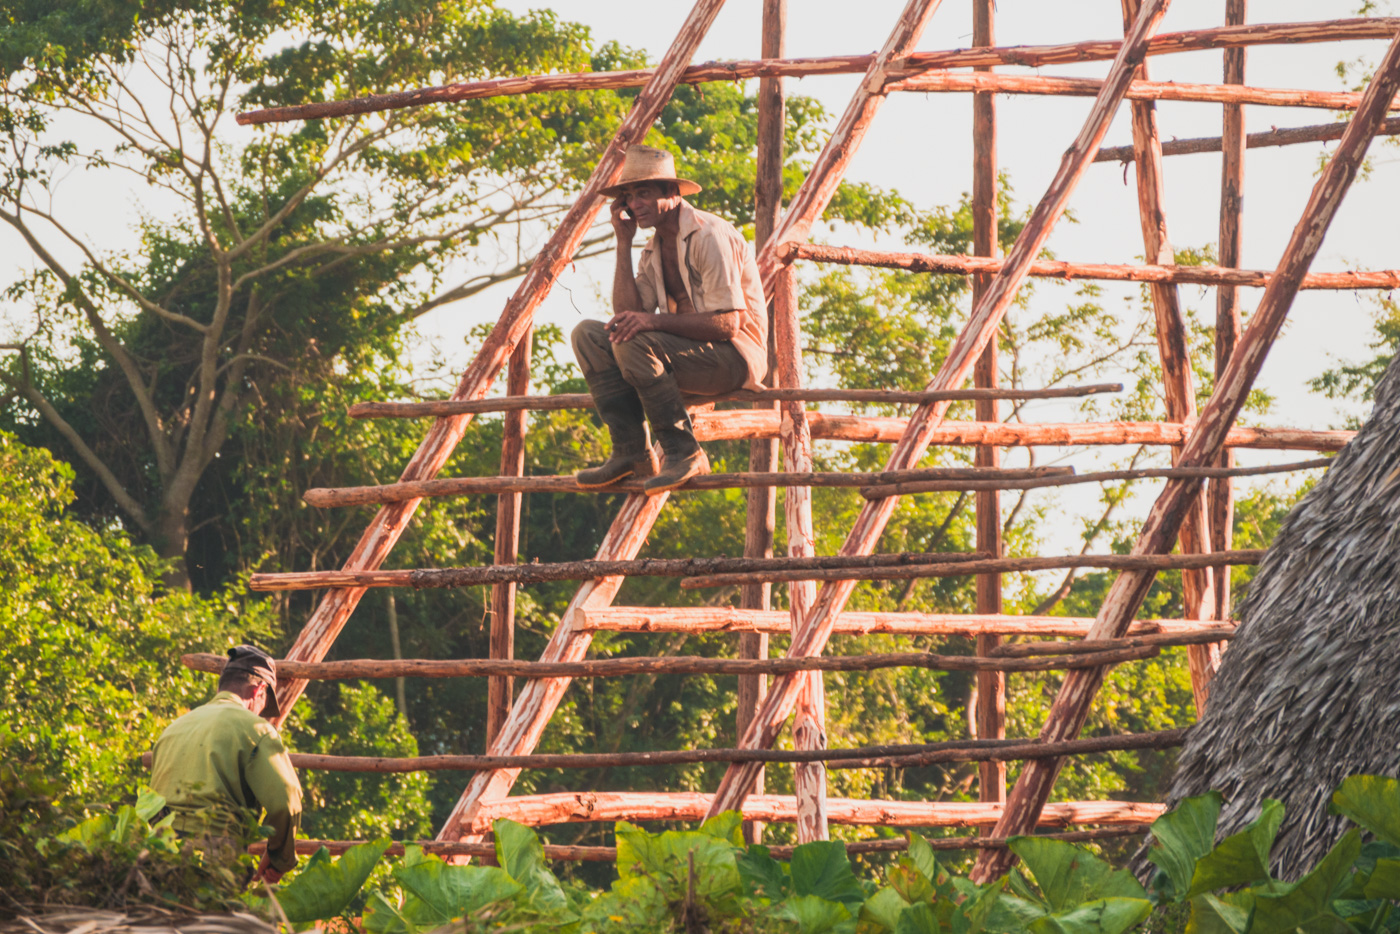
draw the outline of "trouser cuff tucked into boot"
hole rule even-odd
[[[651,494],[667,491],[680,486],[693,477],[709,473],[708,459],[695,439],[691,421],[678,386],[673,379],[664,379],[649,388],[639,391],[643,408],[662,449],[664,461],[661,470],[643,485],[644,492]]]
[[[657,472],[657,463],[649,442],[644,412],[636,390],[615,372],[588,376],[588,383],[601,419],[608,429],[612,442],[611,456],[602,465],[578,471],[574,477],[581,488],[591,489],[607,487],[629,476],[650,477]]]

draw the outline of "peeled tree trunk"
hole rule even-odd
[[[1345,777],[1357,774],[1400,775],[1400,691],[1395,674],[1400,667],[1400,507],[1400,364],[1392,362],[1378,387],[1375,408],[1357,437],[1336,457],[1330,470],[1290,513],[1259,568],[1240,612],[1239,632],[1224,655],[1203,720],[1191,731],[1171,786],[1169,804],[1214,788],[1226,796],[1218,833],[1221,837],[1240,830],[1257,812],[1261,797],[1280,799],[1287,809],[1272,856],[1279,877],[1294,879],[1313,866],[1344,832],[1347,821],[1329,814],[1330,795]]]

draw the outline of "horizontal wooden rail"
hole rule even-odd
[[[1135,80],[1129,87],[1125,97],[1132,100],[1196,102],[1320,108],[1335,110],[1353,110],[1360,104],[1362,93],[1300,89],[1264,88],[1230,84],[1212,84]],[[919,75],[891,82],[885,86],[888,91],[937,93],[962,92],[1096,97],[1104,84],[1100,79],[998,73],[956,74],[939,72]]]
[[[1039,260],[1031,264],[1029,276],[1067,280],[1083,279],[1156,283],[1266,287],[1273,272],[1269,270],[1250,270],[1215,266],[1098,264]],[[778,248],[779,259],[784,262],[799,260],[842,265],[855,265],[952,275],[994,274],[1003,267],[1005,259],[959,255],[877,251],[810,243],[789,242]],[[1400,270],[1313,272],[1304,277],[1301,288],[1323,290],[1392,289],[1400,286]]]
[[[420,847],[424,852],[441,857],[463,856],[478,858],[495,856],[495,844],[448,842],[433,840],[393,842],[385,853],[389,856],[403,856],[406,844]],[[1035,836],[1069,842],[1086,842],[1146,834],[1151,825],[1144,823],[1118,825],[1087,830],[1041,834]],[[581,861],[616,862],[617,847],[601,846],[571,846],[543,844],[544,858],[555,861]],[[1002,849],[1008,846],[1010,838],[980,837],[934,837],[926,842],[936,851],[953,851],[967,849]],[[909,842],[903,837],[845,843],[848,855],[858,855],[905,852]],[[368,842],[363,840],[339,840],[299,839],[295,842],[296,852],[301,855],[312,855],[324,846],[331,855],[339,855],[350,848]],[[770,857],[781,860],[791,860],[794,846],[768,846]],[[259,855],[266,851],[266,843],[254,843],[248,847],[251,854]]]
[[[1233,638],[1236,632],[1236,626],[1214,624],[1188,634],[1174,633],[1148,634],[1105,640],[1050,641],[1004,644],[995,648],[988,655],[995,658],[1018,658],[1067,654],[1091,654],[1104,651],[1147,646],[1163,647],[1207,644],[1226,641]]]
[[[927,653],[892,653],[846,656],[812,656],[744,659],[685,656],[631,657],[583,660],[571,662],[540,662],[500,659],[472,659],[440,660],[416,659],[386,660],[360,659],[323,662],[277,662],[279,672],[298,679],[333,680],[414,677],[439,678],[476,677],[517,677],[531,679],[614,677],[647,674],[775,675],[804,671],[832,671],[859,672],[908,667],[950,671],[1048,671],[1106,666],[1155,656],[1159,650],[1155,645],[1081,655],[1066,655],[1016,659]],[[212,653],[193,653],[182,656],[182,664],[193,670],[220,674],[227,657]]]
[[[1023,490],[1071,485],[1145,479],[1203,479],[1258,476],[1312,469],[1326,468],[1331,462],[1326,457],[1302,462],[1251,467],[1165,468],[1150,468],[1093,472],[1082,474],[1024,479],[1013,486],[1002,488]],[[899,481],[862,488],[861,495],[868,499],[873,499],[942,491],[941,485],[919,480]]]
[[[480,834],[490,830],[493,820],[507,818],[532,827],[566,823],[629,821],[689,821],[705,819],[712,795],[703,793],[673,792],[566,792],[560,793],[507,797],[484,802],[469,826],[461,830]],[[832,798],[827,800],[827,818],[830,823],[900,827],[972,827],[993,825],[1001,815],[1001,803],[887,801]],[[1165,809],[1165,805],[1122,801],[1083,801],[1047,803],[1040,817],[1038,826],[1061,827],[1078,824],[1116,825],[1139,824],[1155,820]],[[796,818],[796,803],[792,796],[750,795],[740,810],[746,820],[793,822]]]
[[[237,114],[236,121],[245,125],[345,116],[440,103],[450,103],[500,96],[561,91],[589,91],[641,87],[655,73],[653,68],[626,71],[514,76],[382,94],[361,98],[271,108]],[[1151,39],[1146,53],[1156,55],[1218,48],[1238,48],[1258,45],[1390,38],[1400,26],[1400,20],[1376,17],[1326,21],[1232,26],[1161,34]],[[898,61],[888,74],[892,78],[905,77],[931,69],[1004,65],[1038,66],[1113,59],[1117,55],[1122,42],[1110,39],[1057,45],[997,47],[914,53]],[[682,83],[740,80],[759,77],[792,77],[866,73],[875,56],[864,55],[701,63],[687,68],[680,79]]]
[[[1348,122],[1335,122],[1327,124],[1270,130],[1246,135],[1246,148],[1259,148],[1338,140],[1345,131]],[[1222,152],[1221,136],[1164,141],[1161,145],[1162,155],[1176,155]],[[1125,164],[1135,160],[1134,147],[1130,146],[1101,148],[1095,158],[1096,162],[1116,161]],[[1381,136],[1400,135],[1400,116],[1383,121],[1376,135]]]
[[[855,488],[873,484],[918,482],[922,493],[940,488],[946,491],[978,490],[990,486],[996,489],[1022,489],[1018,484],[1074,475],[1073,467],[1045,467],[1010,469],[969,467],[871,473],[816,472],[810,473],[756,472],[710,474],[693,478],[677,489],[693,490],[805,486],[810,487]],[[598,494],[598,488],[581,488],[573,475],[553,476],[504,476],[445,478],[371,486],[310,489],[303,496],[304,502],[317,507],[339,507],[398,502],[427,497],[522,493],[565,493]],[[643,492],[642,481],[621,481],[607,488],[608,493]]]
[[[975,614],[942,614],[911,612],[866,612],[848,611],[837,616],[833,632],[852,635],[887,634],[912,635],[971,636],[987,634],[1050,637],[1085,637],[1093,621],[1092,617],[1026,616]],[[591,632],[606,631],[671,633],[760,632],[784,636],[790,633],[789,611],[768,611],[727,607],[663,607],[615,606],[586,609],[577,616],[576,630]],[[1175,619],[1148,619],[1135,621],[1127,634],[1134,635],[1165,632],[1184,633],[1221,625],[1217,622]]]
[[[983,573],[1014,573],[1079,567],[1162,570],[1185,569],[1257,563],[1264,553],[1260,550],[1239,550],[1197,555],[1086,555],[992,558],[982,553],[909,553],[810,557],[601,560],[438,569],[264,573],[251,575],[248,588],[258,593],[342,587],[374,587],[451,588],[502,583],[535,583],[566,580],[589,580],[618,576],[679,577],[682,587],[720,586],[712,581],[750,580],[903,579],[914,577],[939,577]]]
[[[1057,388],[1031,389],[984,389],[972,388],[946,391],[842,390],[806,388],[734,392],[710,397],[687,397],[690,403],[778,401],[876,403],[883,404],[915,404],[936,401],[1031,400],[1079,397],[1123,391],[1122,383],[1101,383]],[[570,410],[595,408],[591,393],[495,397],[476,400],[430,400],[415,402],[368,402],[352,404],[347,411],[351,418],[390,418],[435,417],[523,410]]]
[[[1018,739],[964,740],[932,744],[890,744],[840,749],[784,750],[769,749],[700,749],[647,752],[546,754],[503,756],[477,755],[442,755],[394,758],[292,753],[290,758],[295,768],[319,771],[374,773],[404,773],[426,771],[480,771],[500,769],[582,769],[667,766],[702,763],[757,762],[780,764],[827,762],[830,768],[887,768],[920,767],[939,763],[985,761],[1017,761],[1026,759],[1178,747],[1185,742],[1186,728],[1146,733],[1100,736],[1050,744]],[[143,754],[142,763],[149,768],[151,753]]]
[[[1264,554],[1264,550],[1240,550],[1198,554],[1176,555],[1092,555],[978,559],[943,565],[931,563],[861,569],[847,568],[729,572],[688,576],[680,580],[681,589],[696,589],[733,586],[756,582],[787,582],[797,580],[902,580],[930,577],[947,577],[994,573],[1005,574],[1076,568],[1093,568],[1113,570],[1145,570],[1160,571],[1257,564]]]

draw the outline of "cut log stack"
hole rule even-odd
[[[1327,459],[1235,468],[1234,448],[1339,451],[1352,433],[1235,425],[1236,417],[1297,291],[1400,288],[1400,269],[1310,271],[1318,246],[1374,135],[1400,134],[1400,19],[1374,17],[1309,23],[1246,24],[1244,0],[1222,0],[1224,26],[1158,35],[1169,0],[1122,0],[1123,38],[1015,48],[994,45],[994,0],[972,0],[972,48],[942,51],[915,50],[941,0],[908,0],[884,45],[872,55],[785,58],[786,0],[763,0],[762,60],[690,64],[724,0],[698,0],[656,68],[601,73],[517,76],[240,114],[241,124],[343,116],[517,94],[642,88],[575,203],[529,269],[450,399],[355,404],[353,418],[432,418],[422,444],[395,484],[306,492],[316,508],[377,507],[369,526],[342,570],[254,575],[253,590],[326,590],[283,662],[283,717],[312,678],[488,678],[485,754],[388,759],[299,755],[298,767],[359,772],[455,770],[473,773],[432,847],[456,862],[491,854],[484,836],[501,816],[532,824],[606,820],[695,820],[730,808],[743,814],[747,839],[758,841],[764,821],[794,821],[800,842],[827,838],[827,823],[978,828],[983,836],[942,841],[938,846],[980,849],[975,875],[987,879],[1009,866],[1006,838],[1040,828],[1091,823],[1076,839],[1144,831],[1159,807],[1119,802],[1048,802],[1062,756],[1178,746],[1184,732],[1079,738],[1106,669],[1186,646],[1198,708],[1203,710],[1220,647],[1231,637],[1229,568],[1259,562],[1261,552],[1231,550],[1234,478],[1325,467]],[[770,389],[722,397],[732,407],[694,413],[697,438],[750,442],[749,470],[694,478],[686,491],[746,490],[747,518],[743,558],[644,559],[638,556],[668,496],[644,496],[638,482],[618,483],[621,506],[593,561],[517,563],[523,496],[583,492],[571,477],[525,476],[523,454],[528,412],[591,407],[588,395],[528,395],[532,318],[588,231],[629,147],[645,135],[679,84],[760,78],[755,203],[757,260],[771,304]],[[1151,296],[1163,381],[1165,421],[1056,424],[1001,420],[1003,400],[1073,399],[1122,390],[1120,385],[1000,387],[996,332],[1027,276],[1145,283]],[[807,243],[888,94],[896,91],[973,94],[972,255],[929,255]],[[927,388],[848,390],[803,387],[798,282],[804,263],[842,264],[971,278],[971,315]],[[573,679],[663,674],[733,677],[738,696],[735,748],[540,756],[535,747]],[[971,673],[973,740],[933,745],[828,749],[822,671],[865,673],[906,666]],[[324,661],[358,601],[372,587],[490,587],[490,658]],[[1130,555],[1008,556],[1003,553],[1001,495],[1074,484],[1157,480],[1163,486]],[[1008,254],[999,255],[996,94],[1092,96],[1082,127]],[[1276,270],[1240,269],[1243,168],[1246,149],[1341,139]],[[1136,265],[1046,261],[1041,251],[1084,174],[1101,161],[1119,161],[1134,171],[1145,262]],[[498,496],[494,565],[386,571],[381,567],[424,497]],[[1385,38],[1391,47],[1364,94],[1247,86],[1246,47]],[[1219,266],[1177,266],[1167,231],[1163,158],[1202,151],[1222,153]],[[784,76],[859,75],[852,99],[784,211]],[[588,791],[510,797],[520,770],[661,766],[721,762],[727,771],[712,795]],[[965,804],[828,799],[828,770],[976,763],[981,800]],[[952,492],[973,497],[977,550],[966,553],[876,553],[900,497]],[[1006,615],[1001,602],[1002,574],[1085,567],[1118,572],[1096,619]],[[849,612],[845,605],[862,581],[973,577],[975,613]],[[1173,467],[1081,473],[1065,468],[1002,468],[1002,448],[1125,444],[1169,447]],[[594,632],[737,633],[737,657],[586,658]],[[580,585],[538,662],[513,658],[515,588],[564,579]],[[1176,289],[1182,283],[1216,288],[1215,392],[1197,414],[1186,321]],[[1039,738],[1005,740],[1006,677],[1057,669],[1066,675]],[[505,413],[500,475],[492,477],[436,477],[475,415]],[[734,588],[739,605],[664,608],[610,606],[625,578],[675,576],[682,588]],[[974,653],[823,654],[835,633],[971,637]],[[812,489],[858,489],[864,504],[838,555],[816,555]],[[1162,142],[1156,100],[1206,102],[1223,108],[1221,137]],[[1243,105],[1318,107],[1351,112],[1349,122],[1245,134]],[[1221,84],[1151,81],[1149,56],[1223,48]],[[813,441],[891,444],[884,470],[863,474],[815,470]],[[1163,569],[1183,573],[1183,619],[1135,620],[1148,586]],[[1103,78],[1005,72],[1004,66],[1039,67],[1111,61]],[[973,447],[973,468],[921,467],[930,446]],[[794,797],[764,795],[764,767],[794,768]],[[1131,109],[1131,146],[1101,147],[1124,100]],[[609,847],[550,847],[551,859],[612,859]],[[1247,331],[1241,331],[1240,288],[1265,290]],[[903,406],[896,415],[821,411],[820,404]],[[776,504],[782,490],[787,554],[774,555]],[[199,671],[221,671],[221,657],[188,655],[184,662]],[[975,421],[944,420],[953,402],[972,402]],[[1011,793],[1004,787],[1008,761],[1026,762]],[[851,844],[857,852],[891,852],[899,841]],[[786,585],[788,610],[772,610],[773,584]],[[508,367],[506,396],[486,397],[501,370]],[[790,723],[794,749],[772,748]]]

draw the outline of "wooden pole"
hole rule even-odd
[[[513,659],[514,653],[515,581],[506,581],[491,586],[491,625],[488,657],[495,659]],[[499,495],[494,551],[495,565],[516,564],[519,550],[522,496],[518,491]],[[525,411],[517,410],[506,414],[503,427],[501,463],[501,476],[524,476]],[[489,681],[485,747],[490,747],[506,718],[512,701],[512,681],[508,678],[494,678]],[[532,332],[527,332],[511,355],[508,374],[508,392],[512,395],[525,395],[529,389]]]
[[[984,633],[998,635],[1084,637],[1093,621],[1092,617],[1022,616],[904,612],[844,612],[837,616],[832,632],[858,635],[881,634],[955,636],[975,637]],[[700,633],[762,631],[771,634],[789,634],[789,614],[784,611],[748,611],[737,607],[613,607],[584,612],[577,626],[590,632],[608,631],[668,633],[677,632]],[[1135,634],[1192,632],[1219,624],[1169,619],[1134,620],[1128,632]]]
[[[495,800],[483,808],[470,828],[477,833],[489,831],[493,820],[506,818],[531,826],[584,822],[647,821],[694,821],[703,819],[713,804],[711,795],[695,792],[566,792],[561,793],[508,797]],[[970,802],[941,802],[828,799],[828,820],[837,824],[909,827],[978,827],[996,823],[1002,812],[1002,805]],[[1062,827],[1079,824],[1116,825],[1148,823],[1165,811],[1165,805],[1122,801],[1087,801],[1051,803],[1042,815],[1039,826]],[[745,800],[741,812],[746,819],[792,822],[797,818],[796,802],[792,796],[754,795]]]
[[[578,199],[535,259],[452,395],[457,400],[482,398],[532,324],[534,311],[548,294],[559,275],[571,261],[602,204],[600,192],[618,178],[626,150],[634,142],[643,138],[669,99],[677,81],[722,6],[724,0],[697,0],[676,38],[603,153]],[[365,591],[354,587],[325,595],[293,644],[289,657],[301,660],[317,660],[325,656]],[[344,565],[348,571],[371,570],[380,566],[412,517],[417,499],[381,507]],[[447,461],[471,419],[462,415],[436,420],[400,477],[405,482],[431,479]],[[279,684],[280,727],[304,689],[305,683],[292,678]]]
[[[679,577],[683,588],[737,585],[752,581],[899,579],[1005,572],[1012,573],[1080,567],[1183,569],[1256,562],[1264,552],[1256,550],[1241,550],[1208,555],[1156,555],[1144,558],[1120,555],[1080,555],[1043,557],[991,558],[979,553],[904,553],[761,559],[740,558],[603,560],[407,570],[301,572],[252,575],[248,588],[259,593],[339,587],[400,587],[443,589],[497,584],[504,582],[527,583],[568,580],[595,580],[616,575],[639,577]]]
[[[504,768],[537,769],[589,769],[659,767],[716,762],[805,763],[824,762],[832,769],[904,768],[963,762],[1007,761],[1109,752],[1173,748],[1184,744],[1188,729],[1176,729],[1149,733],[1110,735],[1046,745],[1032,740],[964,741],[936,744],[890,744],[842,749],[786,750],[698,749],[647,752],[547,754],[504,756],[444,755],[395,758],[291,753],[291,761],[295,768],[322,771],[388,774],[441,771],[482,771]],[[145,753],[141,762],[149,768],[151,753]]]
[[[1262,288],[1267,285],[1272,271],[1203,266],[1094,264],[1036,260],[1028,268],[1027,275],[1067,280],[1082,279],[1212,285],[1231,285]],[[874,251],[818,244],[785,244],[778,253],[781,261],[805,260],[828,263],[905,269],[911,271],[956,275],[997,274],[1005,267],[1005,260],[967,256]],[[1383,270],[1370,272],[1315,273],[1306,277],[1300,287],[1307,289],[1392,289],[1400,286],[1400,270]]]
[[[795,278],[791,267],[782,267],[777,275],[773,305],[779,384],[785,388],[799,388],[802,381],[800,327]],[[797,801],[797,834],[799,844],[829,839],[826,811],[826,772],[822,763],[816,761],[795,767],[794,788]],[[792,730],[795,750],[820,750],[826,747],[824,682],[819,672],[808,673],[797,699]],[[812,440],[803,403],[791,401],[781,403],[781,436],[784,470],[793,473],[812,472]],[[815,548],[810,486],[790,486],[785,490],[784,507],[789,558],[814,558]],[[788,586],[790,631],[798,633],[802,622],[815,599],[815,585],[809,581],[792,581]]]
[[[1347,124],[1334,122],[1329,124],[1279,129],[1249,134],[1245,138],[1244,149],[1292,145],[1340,139]],[[1166,141],[1162,147],[1165,156],[1219,152],[1224,150],[1224,137],[1208,137]],[[1126,163],[1134,158],[1131,146],[1102,149],[1096,158],[1098,162],[1115,161]],[[1400,136],[1400,117],[1386,119],[1378,129],[1377,136]],[[1227,114],[1230,107],[1240,105],[1225,105]]]
[[[1167,230],[1161,147],[1154,102],[1149,100],[1132,102],[1132,126],[1137,174],[1137,195],[1146,262],[1157,265],[1174,263],[1174,253]],[[1191,423],[1197,414],[1188,332],[1175,285],[1156,282],[1150,286],[1167,418],[1174,422]],[[1211,568],[1183,571],[1183,618],[1204,620],[1215,603]],[[1210,552],[1209,525],[1204,499],[1197,499],[1182,520],[1180,537],[1181,551],[1187,555]],[[1196,645],[1187,651],[1197,714],[1203,713],[1208,686],[1219,663],[1219,651]],[[1125,33],[1130,29],[1141,0],[1122,0]],[[1146,62],[1138,67],[1138,78],[1147,79]],[[1180,448],[1173,448],[1173,460],[1179,460]]]
[[[1145,54],[1147,42],[1164,15],[1168,0],[1149,0],[1137,25],[1124,42],[1081,133],[1065,154],[1061,166],[1048,190],[1032,214],[1007,259],[1005,268],[997,275],[967,325],[952,346],[930,389],[950,389],[965,382],[982,351],[992,338],[1023,279],[1027,268],[1038,253],[1101,142],[1137,65]],[[789,656],[818,654],[826,644],[834,617],[841,612],[855,587],[854,581],[843,581],[823,587],[801,633],[792,639]],[[772,685],[760,716],[739,744],[746,747],[770,746],[794,705],[799,684],[792,678],[778,678]],[[947,403],[921,404],[888,462],[891,469],[906,469],[918,461],[947,410]],[[872,552],[898,501],[891,498],[866,503],[841,549],[843,554],[868,554]],[[747,790],[751,765],[730,765],[712,804],[714,814],[740,806]]]
[[[1101,383],[1045,389],[963,389],[945,392],[886,390],[844,390],[801,388],[793,389],[777,388],[754,391],[746,390],[702,398],[706,402],[740,401],[771,404],[783,401],[829,402],[870,402],[884,404],[915,404],[934,401],[973,401],[981,399],[1008,399],[1015,400],[1083,397],[1091,394],[1122,392],[1122,383]],[[371,402],[353,404],[347,412],[353,418],[435,417],[528,409],[537,410],[586,409],[594,407],[590,394],[558,394],[545,396],[510,396],[469,400],[435,400],[409,403]],[[1400,273],[1393,273],[1395,283],[1400,284]],[[1245,275],[1266,276],[1262,271]],[[1375,288],[1388,288],[1392,286],[1377,284]]]
[[[1322,173],[1283,254],[1275,276],[1235,350],[1181,457],[1183,466],[1206,466],[1216,461],[1226,433],[1237,416],[1296,295],[1298,285],[1317,253],[1325,234],[1360,167],[1375,131],[1400,85],[1400,35],[1396,36],[1367,88],[1363,100],[1333,156]],[[1027,766],[1019,776],[998,826],[998,834],[1008,835],[1029,830],[1047,800],[1060,764],[1055,760],[1040,760]],[[1170,548],[1189,503],[1200,491],[1189,481],[1171,480],[1155,502],[1132,551],[1136,555],[1161,554]],[[1067,675],[1047,717],[1040,738],[1049,742],[1075,737],[1082,728],[1103,675],[1089,670]],[[1142,602],[1153,580],[1147,573],[1123,573],[1113,582],[1089,638],[1111,638],[1121,635]],[[987,880],[1007,871],[1010,860],[982,855],[974,866],[973,879]]]
[[[1125,95],[1132,101],[1173,101],[1295,107],[1312,107],[1336,110],[1353,110],[1360,103],[1360,95],[1355,93],[1282,88],[1260,88],[1231,85],[1152,81],[1133,81]],[[886,90],[933,93],[983,92],[1062,96],[1096,96],[1103,84],[1098,79],[1023,75],[1004,75],[954,74],[938,72],[920,75],[891,82]]]
[[[391,640],[391,649],[395,660],[403,659],[397,616],[396,599],[392,593],[387,596],[387,614]],[[395,687],[396,693],[396,705],[400,715],[406,722],[408,716],[406,703],[405,688],[405,679],[401,677],[396,679]]]
[[[999,253],[998,222],[999,218],[995,96],[981,91],[973,96],[973,255],[994,259]],[[973,715],[977,739],[999,739],[1005,737],[1006,677],[1002,672],[979,672],[975,677],[976,694]],[[1000,491],[988,490],[975,493],[976,549],[996,557],[1003,555]],[[1002,612],[1002,583],[1000,574],[982,574],[975,578],[975,607],[978,614],[999,616]],[[979,797],[982,802],[1004,802],[1006,790],[1006,763],[988,760],[979,766]],[[973,0],[973,47],[994,47],[995,0]],[[973,369],[974,384],[977,388],[996,389],[999,379],[997,338],[991,337]],[[982,444],[976,448],[975,465],[991,469],[1000,468],[1000,448]],[[1001,421],[996,399],[976,402],[974,415],[979,422],[992,423]],[[989,656],[1002,642],[999,634],[980,634],[975,639],[977,655]],[[972,304],[976,308],[988,291],[991,277],[979,275],[972,278]],[[990,67],[981,67],[978,72],[990,72]]]
[[[1026,489],[1157,478],[1221,479],[1239,476],[1252,476],[1328,467],[1330,460],[1323,458],[1308,461],[1248,468],[1222,467],[1196,468],[1149,468],[1094,472],[1069,476],[1053,476],[1014,482],[1016,489]],[[943,481],[925,481],[913,480],[862,488],[861,494],[868,499],[877,499],[890,496],[944,491]],[[1011,489],[1011,485],[997,484],[997,489]]]
[[[761,577],[775,582],[800,580],[843,581],[905,580],[932,577],[966,576],[982,573],[1021,573],[1077,567],[1101,567],[1113,569],[1156,570],[1191,570],[1239,563],[1252,564],[1261,560],[1264,551],[1223,552],[1211,554],[1166,555],[1153,556],[1154,563],[1143,563],[1145,556],[1106,555],[1102,556],[1085,555],[1024,558],[984,558],[940,564],[935,563],[859,568],[832,568],[710,573],[681,578],[681,589],[698,589],[735,586],[747,580]]]
[[[376,95],[356,99],[310,103],[241,113],[235,117],[240,126],[344,116],[502,96],[561,91],[612,90],[643,86],[657,73],[652,68],[626,71],[514,76]],[[1146,51],[1149,55],[1272,44],[1294,44],[1369,39],[1389,39],[1400,25],[1396,18],[1373,17],[1311,22],[1262,24],[1249,27],[1194,30],[1156,35]],[[1068,44],[915,52],[889,64],[890,77],[907,77],[934,69],[1006,65],[1038,66],[1114,59],[1122,46],[1117,40],[1093,40]],[[731,82],[754,78],[866,73],[876,57],[868,54],[811,58],[710,62],[688,67],[679,80],[684,83]]]
[[[761,248],[769,240],[781,214],[786,111],[782,77],[766,77],[759,81],[755,194],[755,243]],[[751,488],[747,495],[745,556],[765,558],[773,556],[776,519],[776,487]],[[781,59],[785,54],[787,0],[763,0],[761,52],[764,59]],[[736,735],[742,735],[766,694],[767,682],[764,676],[739,678],[736,707]],[[778,446],[775,438],[755,438],[750,441],[750,472],[777,472]],[[741,587],[740,607],[764,612],[771,606],[771,584],[762,582]],[[754,632],[740,635],[738,655],[742,658],[766,658],[768,654],[768,633]],[[749,845],[762,842],[762,823],[749,823],[743,825],[744,838]],[[775,370],[775,329],[770,315],[768,325],[769,382]],[[755,777],[753,793],[764,792],[764,774],[760,771]],[[776,409],[776,402],[761,401],[752,403],[753,408]]]
[[[692,656],[646,656],[550,662],[479,659],[434,660],[410,659],[396,661],[365,659],[307,663],[282,662],[288,673],[314,680],[411,677],[442,678],[513,676],[534,680],[544,680],[666,674],[748,675],[753,674],[788,674],[818,671],[868,671],[905,667],[958,671],[1004,670],[1039,671],[1084,667],[1154,657],[1157,648],[1140,646],[1082,655],[1068,655],[1039,658],[996,658],[915,653],[889,653],[855,656],[812,656],[759,659],[716,658]],[[215,654],[190,654],[182,657],[182,663],[193,669],[214,672],[222,671],[223,657]]]
[[[1237,266],[1242,258],[1242,201],[1244,177],[1245,130],[1243,108],[1238,105],[1227,105],[1223,110],[1221,148],[1223,155],[1218,255],[1222,265]],[[1221,378],[1240,336],[1241,312],[1238,290],[1230,286],[1218,286],[1215,343],[1215,379]],[[1207,507],[1211,531],[1211,547],[1217,551],[1231,548],[1233,517],[1233,484],[1229,477],[1211,480],[1207,488]],[[1241,48],[1224,51],[1224,81],[1228,84],[1244,84],[1246,52]],[[1211,619],[1226,619],[1231,612],[1230,575],[1224,571],[1217,578]],[[1226,25],[1242,25],[1246,16],[1246,0],[1226,0]],[[1226,448],[1217,462],[1223,467],[1233,467],[1234,453]],[[1400,120],[1396,120],[1397,129],[1400,133]]]

